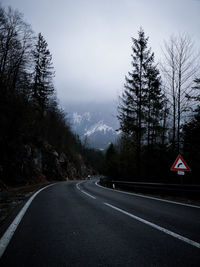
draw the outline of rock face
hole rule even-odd
[[[42,182],[46,180],[64,180],[80,178],[86,177],[94,172],[90,168],[85,165],[81,155],[80,154],[76,155],[76,160],[71,159],[64,153],[60,153],[55,150],[54,147],[47,143],[43,142],[42,144],[36,145],[30,143],[23,145],[17,155],[17,160],[13,162],[13,166],[10,166],[15,174],[15,180],[12,176],[12,183],[21,184],[29,184],[38,183]],[[9,182],[9,177],[5,177],[4,173],[8,172],[4,166],[0,166],[1,168],[1,175],[0,179],[6,184],[10,183]]]

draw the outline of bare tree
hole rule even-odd
[[[181,123],[183,119],[183,114],[189,109],[190,105],[188,100],[187,95],[192,93],[193,90],[192,85],[194,81],[195,75],[198,70],[198,63],[199,56],[195,54],[194,45],[189,36],[185,34],[182,34],[177,37],[172,36],[169,41],[164,43],[163,55],[163,60],[161,64],[161,67],[166,84],[168,98],[172,108],[171,110],[172,122],[172,145],[174,150],[176,147],[179,153],[180,147],[180,135]]]
[[[22,18],[23,17],[19,12],[14,10],[10,6],[7,11],[0,7],[0,79],[1,81],[7,89],[11,89],[15,91],[17,86],[17,82],[19,83],[20,79],[20,75],[24,73],[28,70],[30,63],[30,55],[33,41],[33,37],[31,27],[24,22]],[[20,80],[24,80],[24,76],[23,78]]]

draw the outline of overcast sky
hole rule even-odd
[[[149,43],[155,53],[157,61],[161,56],[161,48],[164,39],[168,40],[171,35],[185,32],[190,34],[191,37],[200,49],[200,0],[0,0],[4,7],[9,5],[23,13],[26,21],[32,25],[33,30],[37,33],[41,32],[44,36],[48,43],[50,51],[53,56],[53,63],[56,71],[55,84],[57,91],[58,97],[62,103],[75,100],[82,101],[107,101],[116,99],[123,89],[124,77],[131,68],[131,37],[137,37],[138,29],[142,26],[147,36],[149,36]]]

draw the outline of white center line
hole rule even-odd
[[[126,211],[116,207],[108,203],[103,203],[106,205],[124,214],[129,216],[130,217],[154,228],[171,236],[189,244],[195,247],[200,248],[200,243],[196,242],[192,240],[182,236],[167,229],[155,224],[141,218],[130,213]]]
[[[82,190],[80,190],[81,192],[94,199],[95,199],[97,198],[93,196],[86,192]]]
[[[80,191],[93,199],[95,199],[97,198],[88,193],[83,190],[80,189],[79,185],[84,182],[80,182],[76,184],[76,188]]]

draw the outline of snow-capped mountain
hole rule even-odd
[[[101,150],[105,150],[111,142],[116,142],[118,136],[120,132],[116,131],[119,127],[118,121],[116,117],[116,110],[115,106],[111,103],[105,103],[101,104],[93,103],[86,103],[88,104],[77,105],[74,104],[66,105],[65,109],[67,112],[71,125],[73,131],[79,135],[83,143],[87,144],[88,146],[96,148]]]
[[[90,129],[86,131],[84,135],[88,137],[92,135],[96,132],[102,132],[104,135],[108,133],[107,132],[111,131],[114,135],[115,132],[112,127],[108,126],[109,125],[104,124],[103,120],[102,120],[98,122],[91,127],[90,128]]]

